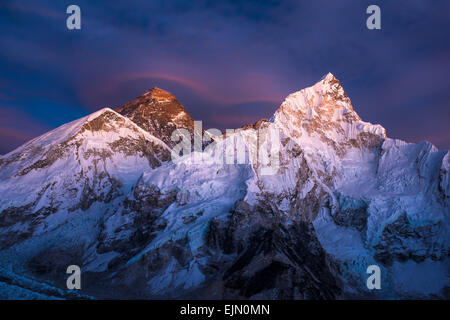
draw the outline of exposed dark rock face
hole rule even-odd
[[[242,126],[240,129],[245,130],[251,129],[258,130],[262,125],[268,121],[268,119],[264,119],[266,118],[258,120],[255,123]]]
[[[417,262],[421,262],[428,258],[435,260],[441,260],[448,257],[448,251],[446,247],[437,246],[433,244],[443,227],[441,222],[420,226],[413,226],[408,220],[406,214],[402,214],[393,222],[385,226],[379,243],[374,246],[376,252],[374,256],[375,259],[386,265],[391,265],[395,260],[404,262],[411,259]]]
[[[83,248],[72,247],[61,249],[63,248],[51,248],[51,247],[41,251],[27,262],[27,268],[35,275],[44,277],[45,279],[61,283],[64,283],[66,279],[66,271],[68,266],[73,265],[77,265],[82,258],[83,254]]]
[[[154,87],[146,92],[135,100],[127,104],[115,109],[119,113],[129,118],[140,127],[161,140],[166,143],[169,147],[173,147],[176,143],[172,142],[171,137],[174,130],[184,128],[192,133],[194,128],[194,121],[184,108],[173,95],[161,89]]]
[[[97,132],[102,131],[107,132],[116,131],[118,127],[122,126],[126,123],[125,119],[119,116],[115,113],[111,111],[105,111],[99,116],[85,123],[80,130],[79,134],[81,134],[85,131]]]
[[[273,230],[259,229],[246,239],[239,240],[235,246],[242,249],[238,253],[238,258],[231,267],[226,270],[224,277],[226,291],[224,296],[232,298],[239,297],[248,298],[255,297],[285,299],[336,299],[341,292],[337,276],[336,268],[333,264],[332,260],[323,250],[315,236],[312,226],[304,222],[287,228],[275,225]]]
[[[235,257],[227,263],[223,273],[223,298],[241,298],[304,299],[336,299],[341,293],[340,282],[336,266],[332,259],[322,248],[315,235],[314,227],[308,222],[300,221],[288,226],[279,223],[278,219],[274,216],[250,207],[243,201],[238,201],[235,207],[230,213],[228,221],[218,220],[211,221],[206,237],[206,244],[210,250]],[[217,260],[216,267],[222,264]]]
[[[132,196],[125,199],[111,216],[107,217],[101,227],[97,249],[98,253],[103,253],[113,251],[125,254],[120,259],[126,259],[140,251],[146,245],[156,236],[156,232],[163,230],[166,226],[164,219],[159,219],[162,213],[176,198],[176,190],[167,194],[162,194],[156,186],[146,188],[138,184],[134,189]],[[118,262],[111,263],[112,266]]]
[[[160,166],[164,162],[170,160],[170,152],[166,149],[159,145],[151,141],[145,139],[141,137],[140,139],[130,139],[122,138],[115,141],[109,144],[112,150],[116,152],[120,152],[126,155],[134,155],[137,153],[143,156],[148,159],[149,165],[153,168]]]
[[[367,227],[367,221],[368,215],[367,211],[368,205],[362,200],[357,200],[340,196],[340,208],[336,210],[332,217],[334,221],[337,225],[347,227],[351,227],[361,232],[365,232]]]
[[[23,206],[12,206],[7,208],[0,212],[0,250],[7,248],[32,236],[35,229],[46,217],[56,212],[57,212],[59,204],[55,203],[51,206],[45,206],[38,209],[35,207],[43,195],[48,189],[54,187],[50,184],[48,184],[38,193],[37,197],[34,201]],[[21,228],[15,228],[15,226],[21,224]]]

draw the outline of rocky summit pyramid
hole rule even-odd
[[[172,147],[174,144],[171,139],[171,135],[174,130],[184,128],[192,132],[194,124],[193,120],[183,107],[172,94],[159,88],[155,87],[147,91],[142,95],[133,101],[115,109],[119,113],[129,118],[140,127]]]
[[[279,168],[275,174],[264,176],[258,163],[234,164],[194,163],[188,156],[175,164],[170,157],[170,128],[192,128],[192,119],[172,95],[160,89],[153,88],[134,101],[115,110],[104,109],[58,128],[27,143],[0,159],[0,297],[55,298],[77,298],[66,287],[66,267],[73,264],[81,266],[83,287],[77,294],[99,298],[190,298],[315,299],[380,298],[449,298],[449,241],[450,188],[449,179],[450,157],[448,151],[440,151],[428,142],[413,144],[387,137],[384,127],[364,122],[357,114],[340,83],[331,73],[314,85],[289,95],[270,119],[241,129],[210,146],[209,152],[217,152],[239,137],[243,139],[245,148],[251,149],[250,137],[259,129],[276,132],[280,139]],[[377,265],[381,272],[381,288],[372,290],[367,287],[367,267]]]

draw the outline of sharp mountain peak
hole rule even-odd
[[[158,100],[176,100],[176,97],[175,99],[174,95],[167,91],[155,86],[156,87],[153,87],[144,92],[142,96],[147,97]]]
[[[130,119],[140,127],[163,141],[170,146],[175,145],[171,140],[171,134],[176,129],[185,128],[192,132],[194,120],[188,113],[178,100],[169,92],[157,87],[153,87],[146,91],[140,96],[134,100],[113,110]]]
[[[336,77],[330,72],[329,72],[324,76],[322,77],[322,81],[329,82],[331,82],[338,81]]]

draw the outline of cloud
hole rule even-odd
[[[217,125],[220,118],[227,127],[241,117],[243,121],[252,121],[275,110],[288,94],[313,84],[329,71],[338,77],[364,120],[380,123],[396,136],[407,139],[412,136],[437,138],[447,127],[439,121],[430,132],[413,130],[415,125],[432,122],[436,114],[442,114],[442,107],[450,88],[444,72],[449,68],[450,42],[449,1],[437,1],[430,5],[416,0],[408,2],[408,6],[395,2],[382,3],[382,31],[370,31],[365,27],[366,9],[371,1],[283,1],[273,0],[253,2],[248,0],[213,1],[119,1],[107,8],[93,1],[78,0],[82,13],[82,31],[69,33],[65,27],[65,4],[47,0],[39,0],[32,3],[6,2],[12,5],[0,6],[0,25],[5,35],[0,38],[0,83],[17,108],[41,121],[55,125],[60,124],[62,105],[67,119],[107,106],[118,106],[131,100],[152,86],[159,86],[173,93],[196,118]],[[420,110],[420,104],[414,101],[426,101],[431,113],[408,112],[408,126],[401,121],[406,109]],[[36,105],[42,106],[45,102],[50,103],[52,112],[31,108]],[[450,148],[443,142],[440,147]]]

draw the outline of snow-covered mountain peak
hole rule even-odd
[[[104,108],[89,115],[61,126],[32,140],[6,155],[1,160],[2,174],[0,178],[14,175],[20,177],[36,171],[49,171],[55,163],[68,160],[75,156],[79,164],[81,158],[87,159],[99,157],[103,159],[110,157],[117,153],[122,153],[126,155],[141,152],[140,156],[147,158],[151,166],[159,165],[160,160],[164,161],[168,158],[169,150],[167,145],[138,126],[129,119],[109,108]]]
[[[117,131],[121,127],[126,127],[133,131],[137,133],[143,132],[145,131],[141,129],[135,124],[132,121],[109,108],[104,108],[96,112],[95,112],[80,120],[82,124],[80,134],[85,130],[93,132],[101,131],[106,132]]]
[[[332,73],[329,73],[324,76],[323,76],[319,82],[318,82],[313,86],[320,91],[320,90],[325,94],[331,94],[331,93],[340,91],[341,93],[345,95],[345,94],[344,90],[340,82]]]
[[[337,80],[337,78],[330,72],[329,72],[321,79],[327,81],[328,81],[328,82]]]
[[[355,146],[359,147],[365,144],[362,140],[368,140],[366,145],[373,146],[376,140],[378,145],[381,140],[386,138],[385,129],[379,125],[374,125],[363,121],[354,110],[350,100],[340,83],[330,72],[318,82],[312,86],[291,94],[284,101],[274,115],[274,123],[284,134],[293,138],[301,145],[308,144],[314,144],[323,149],[323,147],[330,146],[341,154],[345,153],[345,148]]]
[[[128,193],[133,184],[137,181],[144,171],[150,171],[170,159],[170,150],[164,143],[147,132],[125,117],[109,108],[105,108],[87,116],[64,125],[34,139],[0,159],[0,193],[4,196],[0,201],[0,209],[10,210],[25,202],[27,209],[21,213],[25,216],[38,212],[45,212],[44,216],[28,221],[29,225],[20,231],[8,231],[0,239],[0,247],[30,236],[30,231],[39,232],[32,224],[52,213],[58,212],[60,221],[70,218],[66,213],[78,210],[87,210],[94,202],[107,203],[124,193]]]
[[[330,97],[338,100],[342,100],[349,103],[351,108],[351,104],[349,100],[347,101],[348,98],[340,82],[333,74],[329,73],[324,77],[323,76],[322,80],[315,84],[316,90],[317,88],[320,93],[321,90],[322,95],[325,95],[332,96]]]
[[[284,101],[280,109],[285,108],[290,109],[310,118],[319,115],[324,120],[339,120],[336,116],[340,113],[349,114],[352,116],[347,120],[361,120],[353,109],[351,102],[340,83],[330,72],[321,80],[312,86],[290,94]],[[334,113],[338,110],[337,114]]]

